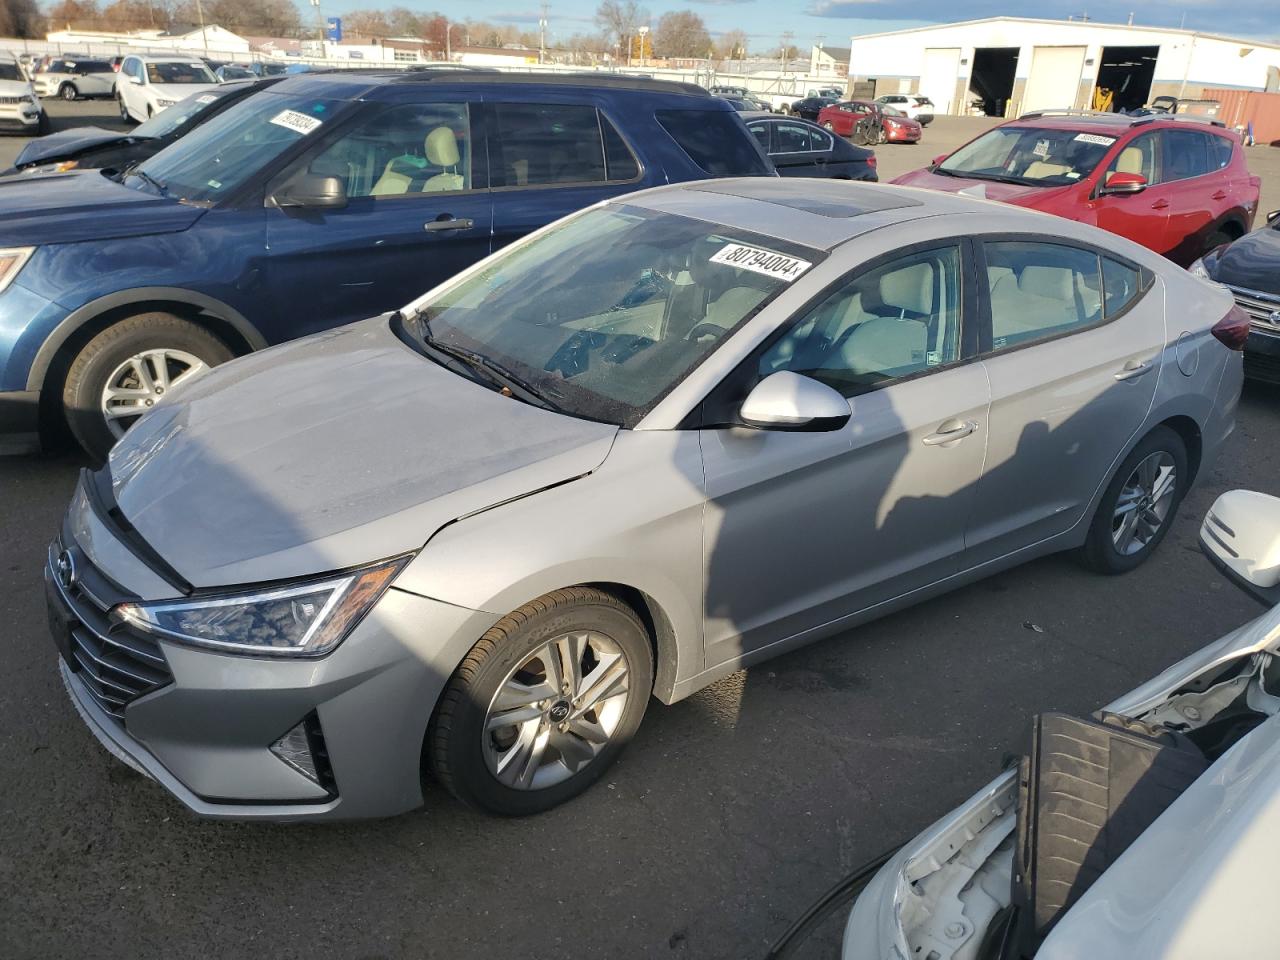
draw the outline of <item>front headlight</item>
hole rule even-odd
[[[406,555],[374,566],[314,581],[238,595],[201,599],[122,604],[116,611],[125,621],[147,632],[194,645],[255,655],[317,657],[332,651],[368,612],[410,558]]]
[[[1195,276],[1207,281],[1214,282],[1205,264],[1204,258],[1202,257],[1193,262],[1188,269],[1188,272]]]
[[[36,249],[35,247],[0,248],[0,292],[4,291],[12,283]]]

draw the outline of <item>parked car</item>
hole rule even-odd
[[[107,60],[59,58],[52,61],[34,77],[36,94],[46,98],[58,97],[68,102],[83,98],[111,98],[114,93],[116,74]]]
[[[877,182],[876,159],[874,152],[837,137],[815,124],[796,118],[782,119],[768,113],[744,114],[748,128],[756,138],[781,176],[818,177]]]
[[[709,88],[710,93],[717,96],[726,97],[744,98],[748,96],[749,91],[746,87],[730,85],[716,85]]]
[[[1228,245],[1215,248],[1190,267],[1192,272],[1228,286],[1240,307],[1250,316],[1251,329],[1244,353],[1245,376],[1273,383],[1280,383],[1280,210],[1267,215],[1268,228],[1254,231]]]
[[[1238,136],[1218,122],[1178,115],[1138,117],[1070,111],[1033,113],[993,128],[928,167],[897,178],[896,183],[952,192],[980,192],[988,198],[1037,209],[1100,227],[1134,240],[1185,267],[1211,249],[1249,232],[1259,203],[1261,179],[1249,173]]]
[[[845,101],[827,106],[817,115],[817,122],[826,129],[861,144],[902,143],[918,143],[922,135],[922,125],[892,107],[865,101]]]
[[[934,106],[929,97],[920,95],[890,94],[875,98],[875,103],[894,108],[925,127],[934,119]]]
[[[844,960],[943,956],[933,945],[945,944],[949,956],[988,960],[1092,958],[1110,960],[1267,956],[1275,951],[1269,893],[1280,828],[1280,717],[1274,692],[1274,665],[1280,653],[1280,600],[1275,559],[1280,553],[1280,499],[1239,489],[1219,496],[1201,527],[1201,545],[1219,569],[1270,607],[1266,613],[1183,660],[1090,717],[1043,713],[1033,723],[1030,752],[953,811],[899,849],[866,885],[854,904],[844,932]]]
[[[1072,548],[1100,572],[1129,571],[1157,549],[1197,471],[1209,471],[1232,426],[1241,380],[1239,311],[1226,293],[1136,245],[1088,227],[966,198],[831,181],[748,178],[668,186],[595,205],[484,260],[397,311],[227,364],[163,399],[115,447],[106,468],[83,473],[46,571],[60,671],[81,716],[106,745],[205,816],[301,820],[391,815],[420,804],[424,765],[456,796],[491,813],[532,814],[563,802],[597,780],[636,731],[651,695],[669,703],[745,666],[1037,556]]]
[[[788,114],[808,120],[815,121],[823,108],[835,102],[834,98],[823,96],[811,96],[793,102],[787,110]]]
[[[255,61],[249,64],[251,70],[260,77],[269,77],[282,76],[286,75],[287,68],[286,64],[271,63],[260,61]]]
[[[131,55],[125,58],[117,75],[115,93],[122,121],[141,122],[191,95],[216,89],[218,81],[203,61],[194,57]]]
[[[28,136],[48,133],[49,122],[33,86],[16,59],[10,54],[0,51],[0,130],[7,132],[16,132]]]
[[[194,94],[126,133],[98,127],[76,127],[31,140],[20,151],[11,169],[0,173],[0,177],[18,174],[28,175],[78,169],[123,169],[156,153],[245,97],[276,82],[255,80],[228,82],[210,91]]]
[[[256,79],[257,75],[248,65],[240,64],[226,64],[215,70],[215,75],[219,82],[223,83],[231,81],[248,80]]]
[[[184,376],[242,353],[394,308],[498,248],[567,213],[610,197],[667,182],[722,176],[773,176],[771,165],[729,106],[697,87],[631,78],[553,77],[445,69],[413,73],[347,74],[331,72],[286,79],[230,107],[145,161],[110,179],[93,170],[0,181],[0,247],[19,251],[18,259],[1,260],[0,428],[31,432],[39,409],[65,412],[75,438],[98,459],[145,407]],[[150,371],[134,364],[142,355],[158,366]]]

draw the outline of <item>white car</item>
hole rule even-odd
[[[122,120],[141,122],[191,95],[215,88],[218,84],[217,78],[202,60],[191,57],[130,55],[122,62],[115,88],[115,93]]]
[[[897,95],[886,95],[876,98],[875,103],[889,106],[900,111],[910,118],[915,120],[923,126],[928,124],[933,120],[935,107],[928,97],[920,95]]]
[[[1198,957],[1275,957],[1274,866],[1280,856],[1280,516],[1280,498],[1238,489],[1218,497],[1201,526],[1201,546],[1221,572],[1271,608],[1263,615],[1190,656],[1087,719],[1045,713],[1035,719],[1030,754],[892,855],[857,898],[844,931],[844,960],[1004,960],[1008,958],[1118,960],[1191,960]]]
[[[46,68],[35,75],[34,82],[36,92],[39,97],[59,97],[69,102],[83,97],[111,97],[114,93],[116,74],[109,61],[83,58],[58,58],[51,61]]]
[[[6,52],[0,52],[0,130],[22,133],[29,135],[42,135],[48,132],[48,120],[30,81],[16,58]]]

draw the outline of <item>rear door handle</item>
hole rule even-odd
[[[437,232],[469,229],[474,227],[474,221],[469,218],[458,218],[447,217],[431,221],[424,224],[424,229],[429,232]]]
[[[967,420],[951,419],[940,424],[936,432],[923,438],[922,442],[926,445],[943,445],[957,441],[974,433],[978,426],[977,421]]]
[[[1170,203],[1167,199],[1159,199],[1152,203],[1151,208],[1154,209],[1165,209],[1169,207]]]
[[[1228,195],[1226,191],[1219,190],[1210,196],[1213,199],[1219,201],[1227,198]]]
[[[1153,364],[1144,361],[1132,360],[1126,364],[1122,370],[1114,375],[1114,379],[1118,381],[1134,380],[1139,378],[1150,372],[1154,369]]]

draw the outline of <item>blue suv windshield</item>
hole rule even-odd
[[[256,175],[260,169],[305,137],[315,137],[349,104],[345,101],[281,95],[264,91],[243,100],[136,167],[124,180],[127,186],[190,202],[216,202]]]

